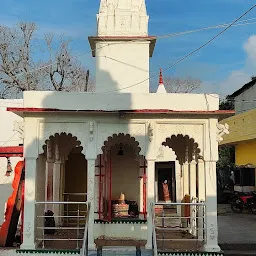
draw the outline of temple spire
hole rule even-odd
[[[159,87],[158,85],[157,93],[162,94],[167,93],[167,92],[164,85],[163,80],[162,69],[160,69],[159,80]]]
[[[145,0],[101,0],[100,5],[99,14],[97,15],[98,31],[98,36],[148,36],[148,21],[149,17],[147,15]]]

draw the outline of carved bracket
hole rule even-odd
[[[219,124],[218,122],[217,127],[217,141],[219,142],[223,141],[223,138],[222,138],[225,134],[229,134],[229,126],[226,122],[223,126],[223,124]]]
[[[148,133],[149,141],[152,142],[154,134],[153,126],[152,123],[149,123],[148,128]]]
[[[94,122],[90,122],[89,125],[89,140],[92,141],[93,141],[94,137]]]

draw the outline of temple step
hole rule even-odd
[[[121,247],[121,246],[116,247],[112,246],[105,246],[100,250],[98,250],[98,256],[141,256],[141,252],[139,248],[137,249],[136,247],[132,246],[125,246]]]

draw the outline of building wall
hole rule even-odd
[[[159,110],[186,111],[212,111],[219,110],[219,96],[215,94],[185,94],[173,93],[167,94],[145,93],[133,93],[135,94],[111,92],[105,95],[100,93],[92,93],[84,92],[86,93],[76,92],[52,92],[26,91],[24,94],[24,108],[48,108],[52,109],[69,110],[100,111],[105,111],[138,110]],[[129,82],[130,76],[123,74],[127,74],[127,68],[121,75],[126,78],[124,82],[118,81],[121,85],[130,86]],[[106,79],[100,82],[98,87],[108,87]],[[141,84],[133,87],[140,87],[143,85]],[[131,76],[135,76],[132,72]]]
[[[130,92],[137,93],[149,93],[149,80],[147,80],[149,71],[149,42],[145,42],[125,42],[121,43],[119,42],[116,44],[110,41],[108,47],[106,42],[100,42],[96,43],[96,63],[97,66],[96,71],[96,92],[114,92],[119,89],[126,87],[128,87],[141,81],[146,80],[138,86],[135,86],[118,91],[124,93]]]
[[[236,97],[235,98],[235,110],[237,114],[239,114],[249,110],[254,109],[256,108],[256,100],[255,102],[256,96],[256,85],[253,86]]]
[[[135,200],[140,206],[140,199],[142,195],[140,197],[140,182],[139,175],[140,177],[139,163],[132,148],[128,147],[123,147],[124,153],[123,157],[117,155],[119,149],[119,145],[114,147],[112,151],[112,199],[119,199],[120,193],[124,193],[127,200]]]
[[[70,154],[65,166],[65,181],[64,192],[67,193],[86,193],[87,191],[87,162],[84,155],[82,154]],[[71,196],[70,201],[76,201],[80,198],[75,198]]]
[[[239,143],[235,146],[236,150],[236,163],[237,165],[241,165],[252,164],[256,166],[256,139],[253,140],[245,142],[241,142]]]
[[[0,120],[1,124],[0,133],[0,146],[16,146],[23,142],[22,141],[17,133],[13,130],[14,126],[13,125],[14,121],[22,121],[22,118],[18,117],[18,116],[11,112],[6,111],[6,107],[21,107],[23,103],[23,100],[15,100],[9,99],[7,100],[0,100]],[[12,192],[12,188],[11,184],[14,177],[13,172],[9,178],[5,176],[7,166],[7,162],[6,158],[0,158],[0,215],[0,225],[2,224],[4,216],[5,208],[5,204],[8,198]],[[21,160],[20,158],[10,158],[13,170],[17,162]]]
[[[243,113],[238,114],[232,117],[222,120],[221,123],[223,124],[227,123],[229,126],[229,134],[224,136],[223,138],[224,140],[219,144],[235,144],[235,143],[247,141],[252,140],[256,138],[256,109],[252,109]]]
[[[173,117],[166,115],[141,114],[127,115],[123,117],[118,114],[101,114],[67,113],[41,113],[29,113],[25,118],[25,127],[29,132],[25,132],[25,157],[36,157],[43,152],[43,146],[48,138],[56,133],[61,134],[62,132],[76,137],[80,141],[83,148],[83,152],[89,162],[88,179],[88,200],[92,205],[92,211],[97,210],[94,195],[95,178],[94,171],[95,165],[94,161],[98,154],[102,154],[103,146],[115,135],[122,134],[126,134],[139,144],[140,149],[140,154],[145,156],[148,162],[147,174],[149,185],[147,188],[147,201],[148,205],[154,202],[154,188],[155,176],[154,161],[163,161],[168,158],[163,149],[162,143],[173,135],[186,135],[193,139],[198,145],[200,149],[200,153],[206,161],[218,161],[217,118],[212,116],[208,119],[204,116],[196,118],[195,116],[188,117],[178,116]],[[150,236],[151,222],[151,217],[149,212],[147,224],[148,228],[147,232]],[[119,190],[117,196],[119,197],[120,192],[126,193],[127,200],[135,194],[129,194],[129,192]],[[126,164],[121,161],[118,165],[118,170],[123,169]],[[89,230],[94,229],[93,217],[89,225]],[[174,155],[168,149],[166,152],[169,157],[173,159]],[[216,192],[213,188],[210,196],[216,196]],[[122,174],[122,180],[128,181],[126,177]],[[72,172],[71,179],[75,176],[75,172]],[[148,237],[149,244],[152,240],[152,237]],[[138,180],[134,173],[134,181]],[[138,184],[135,183],[135,189]]]

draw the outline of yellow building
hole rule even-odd
[[[221,144],[234,145],[236,152],[236,165],[242,165],[251,164],[256,166],[256,80],[254,76],[251,81],[235,92],[231,95],[229,97],[233,99],[235,104],[235,109],[236,115],[221,121],[222,124],[228,123],[229,127],[230,134],[226,135],[221,143]]]
[[[230,134],[224,136],[224,140],[220,144],[230,144],[235,146],[236,154],[236,165],[241,165],[252,164],[256,166],[256,109],[253,109],[236,115],[221,121],[222,124],[227,123],[229,127]]]

